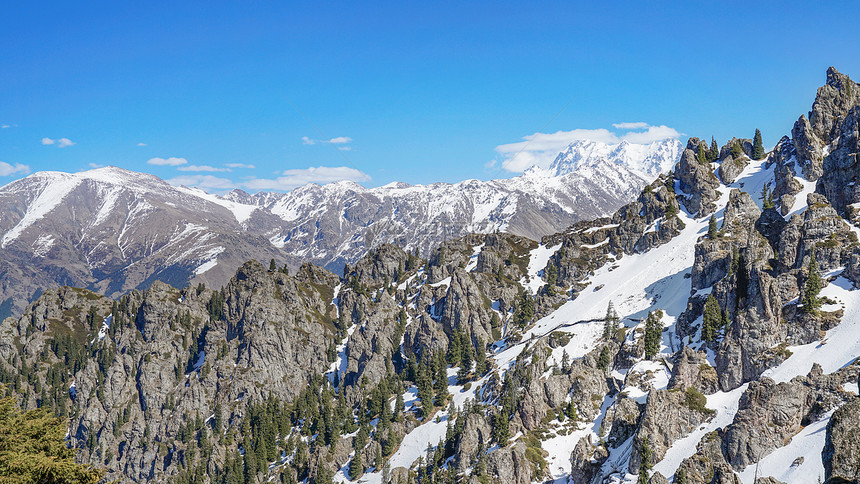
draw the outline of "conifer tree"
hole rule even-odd
[[[527,292],[522,291],[516,306],[514,314],[514,323],[521,328],[526,326],[533,318],[535,314],[535,303],[533,298]]]
[[[472,369],[472,345],[469,337],[467,335],[461,354],[460,365],[460,369],[458,373],[458,380],[464,381],[468,379]]]
[[[697,160],[699,164],[706,165],[709,163],[704,144],[700,144],[697,149]]]
[[[646,321],[644,340],[644,348],[645,358],[650,359],[654,357],[659,351],[660,342],[662,333],[662,324],[659,318],[654,314],[649,312]]]
[[[717,223],[715,218],[712,214],[709,220],[708,233],[708,238],[712,240],[718,238],[718,232]]]
[[[402,393],[398,392],[395,405],[394,416],[394,421],[401,422],[403,419],[404,401]]]
[[[756,128],[753,142],[752,155],[753,160],[760,160],[764,158],[765,154],[761,133],[759,129]]]
[[[360,451],[356,451],[354,456],[349,465],[349,476],[350,480],[356,480],[363,474],[364,470],[362,462],[361,455]]]
[[[716,338],[716,333],[722,322],[722,316],[718,301],[716,299],[711,293],[706,300],[703,314],[702,337],[705,341],[712,341]]]
[[[0,482],[30,482],[92,484],[99,482],[103,472],[89,466],[75,463],[75,451],[65,446],[64,437],[67,429],[64,423],[57,419],[49,409],[45,407],[33,410],[18,410],[14,396],[0,399]],[[0,385],[0,391],[5,389]]]
[[[609,348],[605,345],[601,350],[598,360],[598,368],[602,370],[607,370],[610,362]]]
[[[709,153],[711,161],[716,161],[719,157],[719,149],[717,143],[713,137],[712,138],[712,139]]]
[[[802,300],[803,306],[803,311],[807,313],[814,313],[821,307],[821,302],[818,295],[823,286],[823,282],[818,272],[817,261],[813,250],[807,268],[807,279],[804,288],[804,292]]]
[[[648,484],[649,472],[653,466],[652,459],[652,452],[650,448],[649,440],[646,436],[641,442],[640,447],[640,465],[637,483],[640,484]]]
[[[477,339],[475,350],[475,375],[479,378],[486,372],[487,368],[487,364],[485,348],[484,341],[480,338]]]
[[[504,447],[508,444],[509,434],[509,422],[507,417],[504,413],[504,409],[496,414],[493,419],[492,434],[493,439],[497,442],[500,447]]]

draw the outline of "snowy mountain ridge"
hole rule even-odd
[[[578,166],[569,165],[556,173],[532,171],[512,178],[486,181],[469,180],[453,184],[410,185],[398,182],[370,189],[346,180],[325,185],[309,184],[287,193],[263,192],[251,195],[236,189],[222,197],[189,187],[174,187],[155,176],[110,166],[76,173],[38,172],[0,188],[0,251],[7,251],[5,279],[13,278],[0,291],[0,308],[14,306],[18,309],[41,288],[67,283],[116,294],[163,278],[180,287],[192,279],[219,285],[225,283],[236,265],[249,258],[278,261],[296,267],[301,262],[311,262],[337,270],[363,256],[367,250],[385,243],[396,243],[425,255],[440,242],[471,233],[507,232],[534,238],[560,231],[578,220],[604,215],[631,200],[649,180],[643,166],[660,157],[659,166],[671,166],[678,158],[670,143],[639,147],[628,144],[614,148],[615,157],[602,156],[590,162],[586,152],[577,157]]]

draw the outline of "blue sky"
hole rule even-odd
[[[299,183],[349,178],[373,187],[396,180],[414,183],[507,177],[522,169],[522,158],[506,164],[512,145],[538,132],[556,134],[555,141],[579,135],[616,139],[651,128],[650,136],[749,137],[761,127],[766,144],[773,145],[810,106],[829,66],[860,79],[858,8],[856,2],[829,2],[826,7],[795,2],[708,2],[695,7],[686,2],[556,2],[452,2],[414,3],[226,2],[20,2],[0,8],[0,184],[39,170],[78,171],[101,165],[116,165],[216,191],[232,188],[286,190]],[[643,123],[632,130],[613,127],[623,123]]]

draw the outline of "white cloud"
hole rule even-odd
[[[624,130],[643,129],[649,127],[648,123],[642,122],[623,122],[619,123],[615,123],[611,125],[617,129]]]
[[[496,146],[495,151],[503,157],[502,166],[505,170],[513,172],[521,172],[532,166],[548,167],[558,154],[572,142],[579,140],[590,140],[613,144],[618,142],[618,136],[606,129],[576,129],[569,131],[559,131],[550,134],[536,133],[524,137],[524,141]]]
[[[185,158],[173,157],[165,158],[155,157],[148,160],[147,163],[152,165],[161,166],[178,166],[183,165],[188,163]]]
[[[341,151],[351,151],[352,149],[351,147],[347,146],[344,146],[336,148]]]
[[[142,142],[138,142],[136,146],[140,147],[144,147],[148,145],[147,144]]]
[[[245,180],[240,184],[244,187],[253,190],[289,190],[310,183],[322,184],[345,180],[357,182],[367,182],[371,180],[370,176],[356,169],[348,167],[321,167],[310,167],[306,169],[295,169],[287,170],[274,179],[264,179],[256,178]]]
[[[496,146],[495,151],[502,157],[501,166],[506,170],[512,172],[522,172],[532,166],[548,167],[560,152],[574,141],[589,140],[609,144],[615,144],[625,141],[636,144],[645,144],[664,139],[681,137],[678,131],[665,125],[657,126],[651,126],[642,122],[624,122],[613,124],[616,129],[630,132],[620,135],[605,128],[593,129],[576,129],[569,131],[558,131],[554,133],[536,133],[523,137],[524,141]],[[496,164],[488,164],[484,167],[491,168]],[[644,131],[629,131],[634,130],[646,129]]]
[[[30,174],[30,167],[27,165],[16,163],[14,165],[4,162],[0,161],[0,176],[9,176],[15,174]]]
[[[11,127],[11,126],[7,124],[2,124],[4,125],[0,125],[0,129],[7,129]]]
[[[75,145],[76,143],[72,142],[70,139],[66,138],[52,139],[44,136],[41,140],[41,145],[55,145],[60,148],[63,148]]]
[[[189,165],[185,166],[179,166],[177,169],[180,171],[203,172],[231,172],[230,168],[220,168],[214,167],[207,165]]]
[[[236,188],[241,188],[254,191],[269,190],[287,191],[309,183],[323,184],[345,180],[357,182],[366,182],[371,181],[371,177],[357,169],[346,167],[329,167],[321,166],[302,169],[293,169],[284,171],[278,176],[272,179],[251,177],[236,182],[226,178],[222,178],[211,175],[183,175],[166,180],[169,184],[191,186],[207,190],[224,191]]]
[[[218,177],[211,175],[183,175],[166,180],[170,184],[176,186],[180,185],[197,187],[202,189],[219,190],[223,191],[233,189],[237,186],[234,182],[228,179]]]
[[[241,169],[252,169],[256,168],[255,165],[251,164],[237,163],[226,163],[225,165],[230,168]]]
[[[106,165],[104,165],[91,162],[87,164],[90,168],[95,169],[104,167]]]
[[[664,125],[659,126],[649,126],[645,132],[631,132],[624,135],[622,139],[635,144],[648,144],[657,141],[670,138],[678,138],[682,135],[678,131]]]
[[[303,145],[314,145],[318,143],[329,144],[348,144],[353,141],[351,137],[345,136],[335,137],[328,140],[318,140],[312,139],[306,136],[301,137]]]

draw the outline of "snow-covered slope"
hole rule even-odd
[[[600,347],[607,307],[612,302],[629,335],[640,334],[632,330],[644,331],[645,319],[649,312],[661,310],[663,331],[658,354],[651,360],[641,359],[630,367],[612,372],[613,378],[625,384],[623,392],[605,397],[596,416],[578,424],[573,429],[557,421],[549,422],[542,445],[549,472],[556,483],[580,482],[571,479],[571,456],[580,438],[600,443],[606,439],[610,422],[604,422],[620,396],[633,398],[641,404],[648,402],[649,390],[642,390],[641,380],[645,378],[651,391],[667,389],[672,371],[666,365],[687,342],[678,337],[679,318],[688,308],[688,299],[693,292],[689,275],[693,269],[696,245],[708,231],[709,217],[697,218],[682,208],[678,215],[685,228],[666,244],[646,251],[612,258],[583,282],[587,285],[575,299],[567,302],[527,328],[519,342],[497,345],[498,350],[492,357],[498,369],[496,376],[488,375],[465,394],[467,398],[482,399],[475,391],[489,378],[499,378],[515,364],[522,352],[550,334],[567,334],[570,338],[567,343],[553,348],[548,360],[560,366],[565,358],[581,358]],[[843,309],[842,323],[824,333],[820,341],[786,348],[792,356],[762,374],[778,383],[807,375],[815,363],[820,364],[825,374],[836,372],[860,358],[860,340],[856,336],[860,319],[860,296],[850,281],[838,276],[821,294],[834,302],[832,309]],[[741,483],[752,484],[755,476],[773,476],[784,482],[814,482],[825,475],[821,459],[827,424],[833,413],[832,409],[786,441],[778,443],[775,451],[761,455],[761,464],[749,466],[737,473]],[[718,391],[706,397],[706,407],[714,411],[713,416],[700,426],[678,437],[654,465],[653,470],[671,478],[684,460],[693,456],[699,443],[708,433],[728,427],[734,422],[749,382],[729,391]],[[759,195],[765,185],[774,185],[774,167],[763,160],[748,165],[734,183],[720,186],[715,219],[719,226],[723,221],[732,188]],[[418,427],[404,438],[405,446],[395,455],[397,465],[408,467],[439,441],[448,418],[442,412],[441,419]],[[633,451],[633,438],[611,450],[600,471],[603,476],[598,482],[637,483],[637,476],[626,471]],[[520,283],[533,293],[541,287],[543,271],[549,259],[561,247],[541,245],[529,253],[528,276]],[[805,192],[791,208],[785,219],[807,210]],[[455,407],[463,408],[462,387],[453,385],[448,390],[455,395]],[[367,482],[380,482],[381,472],[372,472],[363,478]],[[345,468],[337,477],[339,481],[348,482]],[[846,391],[857,393],[856,384],[846,384]],[[692,348],[706,348],[697,338]],[[834,277],[841,273],[841,268],[825,276]],[[709,349],[710,359],[713,365],[713,352]],[[801,179],[802,187],[811,184]],[[755,199],[760,208],[763,201]],[[450,284],[449,278],[440,284]]]
[[[0,267],[2,286],[0,293],[0,317],[20,311],[29,297],[36,296],[45,288],[67,285],[86,287],[111,295],[149,284],[157,279],[182,287],[195,277],[204,282],[221,284],[234,273],[236,267],[250,258],[285,260],[284,256],[265,239],[247,231],[243,224],[258,207],[221,199],[198,190],[172,186],[154,176],[111,167],[76,173],[40,172],[0,188]]]

